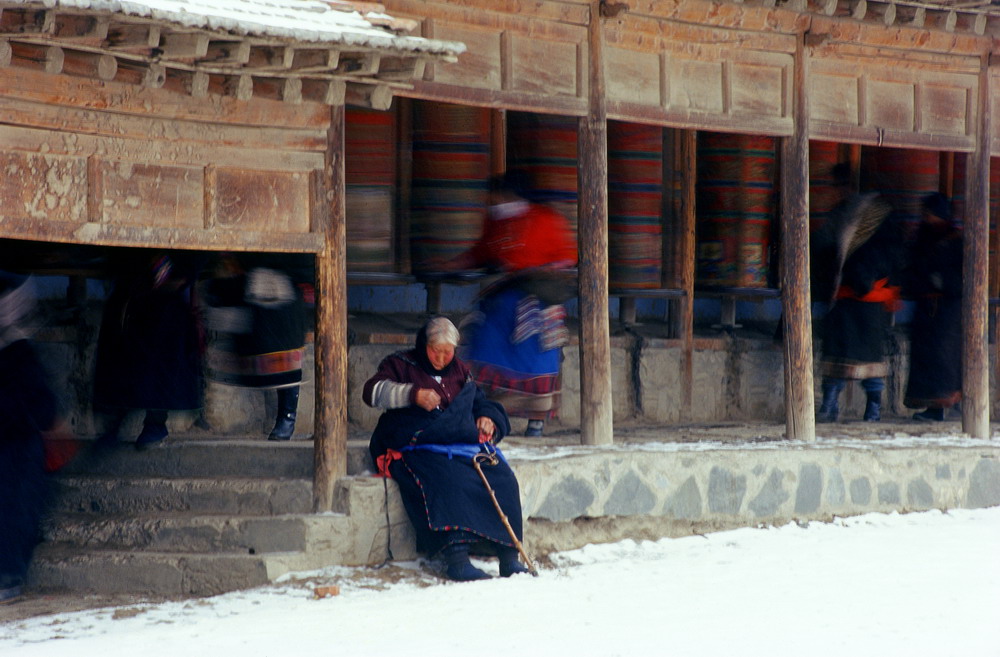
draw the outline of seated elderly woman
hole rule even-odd
[[[371,437],[370,452],[381,473],[397,481],[405,508],[415,530],[418,550],[432,557],[442,554],[447,565],[447,575],[455,581],[486,579],[489,575],[469,562],[470,548],[478,554],[495,554],[499,560],[499,572],[505,577],[528,570],[519,562],[517,546],[502,521],[483,482],[473,464],[473,457],[502,439],[510,430],[509,420],[501,404],[488,400],[472,379],[467,366],[454,356],[460,333],[448,318],[438,317],[429,321],[418,334],[415,348],[390,355],[382,361],[376,374],[364,384],[363,399],[368,405],[385,410]],[[522,523],[518,484],[514,474],[500,454],[499,463],[482,467],[517,538],[521,541]]]

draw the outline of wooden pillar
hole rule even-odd
[[[798,35],[792,97],[793,134],[782,140],[781,186],[782,190],[780,275],[784,318],[783,329],[785,384],[786,437],[791,440],[815,441],[815,420],[809,276],[809,240],[808,157],[809,111],[806,85],[807,61],[802,35]]]
[[[674,234],[674,266],[679,287],[684,290],[685,296],[677,302],[679,310],[673,332],[682,341],[681,370],[681,418],[687,421],[691,420],[693,397],[694,291],[696,256],[696,204],[697,132],[693,130],[677,130],[675,144],[675,175],[680,175],[680,191],[677,209],[678,230]]]
[[[316,257],[316,279],[317,302],[316,313],[315,378],[314,480],[313,487],[314,511],[319,512],[332,511],[334,488],[337,479],[346,475],[347,453],[347,335],[345,174],[344,157],[345,113],[343,105],[331,106],[331,120],[328,132],[325,165],[315,198],[321,209],[316,213],[325,237],[323,249]]]
[[[613,428],[608,282],[608,208],[607,129],[600,2],[594,1],[590,6],[589,44],[590,48],[589,71],[590,111],[579,122],[579,214],[578,218],[580,343],[581,411],[581,443],[589,445],[613,444]]]
[[[989,190],[990,149],[992,138],[988,56],[986,57],[980,75],[978,114],[979,118],[976,150],[967,156],[966,193],[966,208],[964,222],[962,320],[963,324],[963,377],[962,428],[970,437],[986,439],[990,437],[989,416],[989,356],[987,339],[988,293]]]

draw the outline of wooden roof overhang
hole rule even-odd
[[[93,244],[217,249],[317,252],[322,249],[326,199],[323,180],[331,106],[350,104],[386,109],[397,91],[407,88],[429,62],[456,60],[464,45],[404,35],[414,24],[386,16],[377,4],[288,0],[257,5],[254,0],[222,0],[196,16],[172,10],[172,0],[158,0],[156,4],[59,0],[42,3],[0,0],[0,160],[6,175],[0,179],[0,237]],[[244,7],[302,15],[246,16],[232,11]]]

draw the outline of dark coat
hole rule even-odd
[[[172,269],[166,281],[156,282],[147,262],[132,263],[120,275],[104,309],[96,356],[94,405],[102,410],[127,409],[179,410],[200,408],[202,404],[202,334],[191,295],[195,268],[174,257]]]
[[[47,484],[44,468],[43,432],[51,429],[56,419],[57,401],[34,350],[27,340],[19,340],[0,350],[0,432],[0,588],[16,585],[26,574],[33,550],[39,538],[39,524],[46,500]]]
[[[480,445],[476,417],[488,416],[496,426],[494,441],[500,441],[510,430],[509,421],[501,405],[487,399],[471,379],[465,365],[456,358],[441,374],[439,383],[421,362],[416,349],[391,355],[382,362],[377,373],[365,386],[365,400],[370,403],[372,386],[379,381],[390,380],[396,383],[413,383],[415,388],[433,388],[442,396],[442,407],[429,412],[411,403],[406,407],[387,410],[381,417],[369,443],[372,458],[377,459],[391,450],[397,450],[400,456],[390,464],[389,471],[399,487],[406,510],[416,533],[418,550],[433,555],[451,542],[476,542],[513,547],[513,542],[499,518],[486,489],[467,454],[447,454],[448,447],[474,451]],[[502,458],[498,464],[481,466],[519,540],[523,534],[519,490],[515,474]]]
[[[963,249],[961,232],[953,229],[937,230],[922,224],[913,249],[907,280],[907,292],[916,302],[910,329],[911,342],[910,369],[904,401],[905,406],[912,408],[947,408],[960,401],[962,384],[962,337],[961,322]]]
[[[889,216],[879,227],[870,238],[847,257],[840,271],[839,289],[850,291],[850,296],[835,300],[823,320],[821,370],[824,376],[836,378],[863,379],[886,375],[885,350],[886,334],[892,314],[883,303],[859,300],[872,291],[878,281],[886,280],[890,286],[898,286],[901,269],[901,236],[895,217]],[[834,246],[818,245],[818,249],[822,254]],[[827,290],[835,287],[824,282],[820,285]],[[835,272],[826,271],[820,275],[832,276]],[[825,257],[822,262],[830,263],[832,259]]]

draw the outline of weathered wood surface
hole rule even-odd
[[[581,399],[581,442],[588,445],[612,444],[613,440],[613,403],[612,399],[608,283],[608,182],[607,159],[607,118],[605,106],[601,24],[598,8],[600,2],[591,4],[593,18],[590,27],[590,59],[589,64],[590,114],[579,121],[579,160],[578,164],[579,206],[579,280]]]
[[[977,149],[967,157],[966,204],[964,221],[962,322],[963,326],[963,367],[962,429],[972,437],[986,439],[990,437],[989,414],[990,403],[989,388],[988,314],[988,265],[990,186],[990,157],[989,150],[993,128],[989,103],[990,78],[987,61],[985,57],[981,78],[981,95],[977,100],[980,112],[977,128]]]
[[[808,153],[809,97],[806,84],[808,61],[800,41],[794,79],[792,111],[796,120],[796,128],[793,135],[782,140],[781,181],[781,231],[780,274],[782,295],[786,428],[786,437],[792,440],[815,441],[815,406],[813,380],[813,358],[810,301],[809,242],[809,196]]]
[[[314,481],[313,488],[314,510],[320,512],[333,511],[335,482],[347,474],[347,342],[346,263],[346,220],[344,199],[345,177],[344,149],[345,129],[345,114],[343,106],[333,106],[330,111],[330,126],[324,166],[316,187],[316,205],[327,211],[319,216],[323,222],[323,247],[316,259],[317,306],[316,311],[316,364],[314,450]]]
[[[116,114],[146,117],[153,115],[160,119],[216,122],[221,125],[319,129],[325,124],[325,107],[313,102],[291,107],[279,102],[262,99],[249,103],[218,96],[201,99],[191,98],[166,89],[152,89],[112,83],[97,85],[83,78],[45,75],[39,72],[13,67],[0,69],[0,88],[2,95],[49,105],[98,111],[113,109]]]
[[[677,201],[674,212],[677,227],[672,233],[672,259],[676,286],[685,291],[685,296],[676,303],[678,310],[674,323],[674,335],[680,339],[682,344],[681,370],[682,403],[681,418],[690,421],[692,417],[694,378],[694,293],[696,250],[696,222],[697,132],[692,130],[676,130],[671,156],[673,161],[672,171],[679,179]]]

